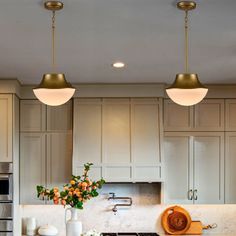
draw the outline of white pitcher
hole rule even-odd
[[[66,230],[66,236],[80,236],[82,233],[82,223],[78,220],[78,216],[77,211],[79,209],[73,208],[67,208],[65,212],[65,216]],[[71,219],[70,219],[67,221],[66,222],[67,211],[70,211],[71,213]]]

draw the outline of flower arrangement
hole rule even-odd
[[[84,164],[84,172],[82,176],[76,176],[72,175],[72,180],[71,178],[70,183],[64,185],[64,187],[63,191],[59,191],[59,187],[54,187],[54,188],[50,190],[46,188],[43,186],[37,186],[37,197],[42,199],[43,200],[46,198],[52,200],[53,200],[54,204],[70,205],[72,207],[79,209],[83,209],[83,203],[84,203],[88,200],[99,195],[97,189],[101,189],[103,184],[105,183],[105,179],[101,179],[98,181],[92,181],[88,176],[88,172],[93,164],[91,163],[86,163],[88,164]]]

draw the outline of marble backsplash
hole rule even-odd
[[[95,229],[100,232],[148,232],[155,231],[159,233],[163,233],[160,221],[161,213],[170,205],[160,205],[160,186],[157,184],[109,184],[104,186],[99,197],[91,200],[87,203],[82,211],[79,211],[79,217],[83,224],[83,232],[87,231],[91,229]],[[236,235],[236,205],[181,205],[189,211],[193,220],[201,220],[203,224],[208,224],[217,223],[218,227],[215,229],[204,231],[204,234],[220,234],[218,233],[232,234]],[[36,217],[38,227],[45,224],[51,224],[57,227],[61,235],[65,234],[64,210],[63,206],[49,205],[22,205],[21,208],[22,224],[23,234],[25,231],[25,219],[28,217]],[[107,200],[109,192],[115,192],[117,196],[132,197],[133,201],[133,205],[131,207],[119,209],[115,216],[112,210],[115,203],[120,203],[117,201]]]

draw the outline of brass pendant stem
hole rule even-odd
[[[55,71],[55,11],[52,11],[52,69],[54,73]]]
[[[189,52],[188,51],[188,12],[186,9],[185,14],[185,72],[187,73],[189,72],[188,57]]]

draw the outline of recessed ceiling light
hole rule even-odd
[[[123,62],[117,61],[119,62],[115,62],[111,65],[115,68],[121,68],[125,67],[125,63]]]

